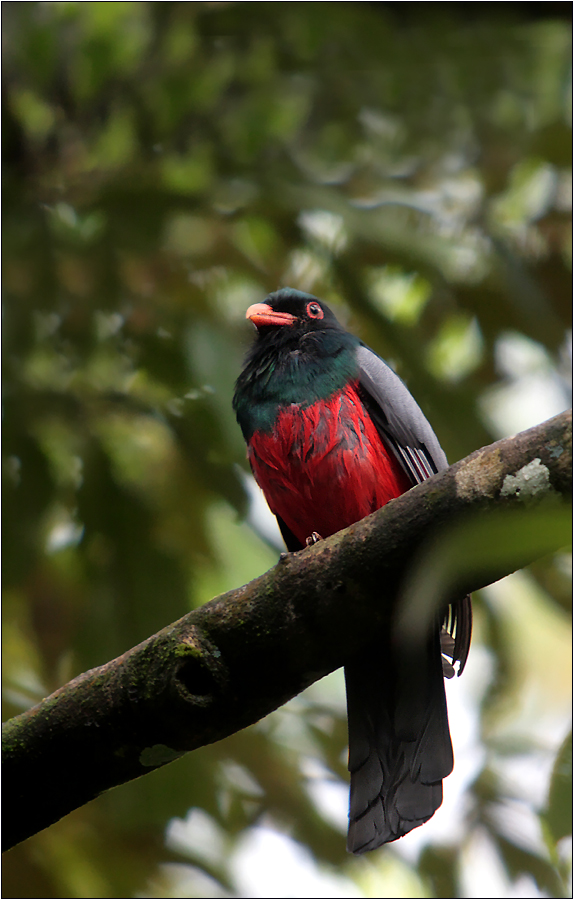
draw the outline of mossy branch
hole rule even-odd
[[[475,521],[498,511],[523,509],[535,502],[571,496],[572,453],[571,413],[564,413],[546,423],[478,451],[399,498],[361,522],[305,550],[282,559],[275,567],[249,584],[218,597],[107,664],[84,673],[23,714],[7,722],[3,730],[4,776],[4,849],[13,846],[112,787],[145,774],[189,751],[220,739],[255,722],[340,665],[382,628],[388,627],[407,576],[439,531],[466,518]],[[560,546],[552,530],[535,541],[478,565],[468,566],[451,577],[441,601],[476,590]]]

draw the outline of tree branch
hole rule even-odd
[[[439,530],[466,517],[522,508],[532,502],[570,495],[572,458],[571,413],[564,413],[546,423],[478,451],[408,492],[361,522],[301,552],[288,555],[266,574],[207,603],[111,662],[84,673],[28,711],[6,723],[3,730],[5,823],[3,832],[4,850],[42,829],[105,790],[145,774],[189,751],[220,739],[253,723],[341,664],[383,628],[388,627],[403,583],[420,551]],[[449,587],[449,595],[465,595],[559,547],[555,533],[548,536],[496,562],[461,573]]]

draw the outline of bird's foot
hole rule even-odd
[[[310,536],[306,538],[306,547],[312,546],[318,542],[323,539],[319,533],[314,531]]]

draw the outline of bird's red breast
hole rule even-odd
[[[299,541],[304,545],[307,537],[316,532],[326,537],[358,521],[409,489],[412,483],[398,462],[387,450],[358,394],[356,385],[350,383],[340,392],[306,407],[297,404],[281,407],[271,432],[256,431],[249,440],[248,455],[255,478],[262,489],[273,513],[281,518]]]

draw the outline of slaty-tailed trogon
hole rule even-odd
[[[279,523],[288,551],[301,550],[312,536],[327,537],[366,516],[448,465],[434,432],[402,381],[376,354],[341,326],[330,309],[314,296],[285,287],[250,307],[245,315],[257,328],[256,338],[237,383],[233,404],[247,444],[251,469]],[[438,619],[413,665],[387,635],[381,635],[375,643],[345,665],[349,738],[349,768],[351,776],[348,849],[357,854],[398,838],[429,819],[442,802],[442,779],[452,771],[453,763],[442,668],[453,670],[441,654],[441,645],[462,672],[469,649],[471,626],[470,598],[453,603],[447,615],[451,640]]]

